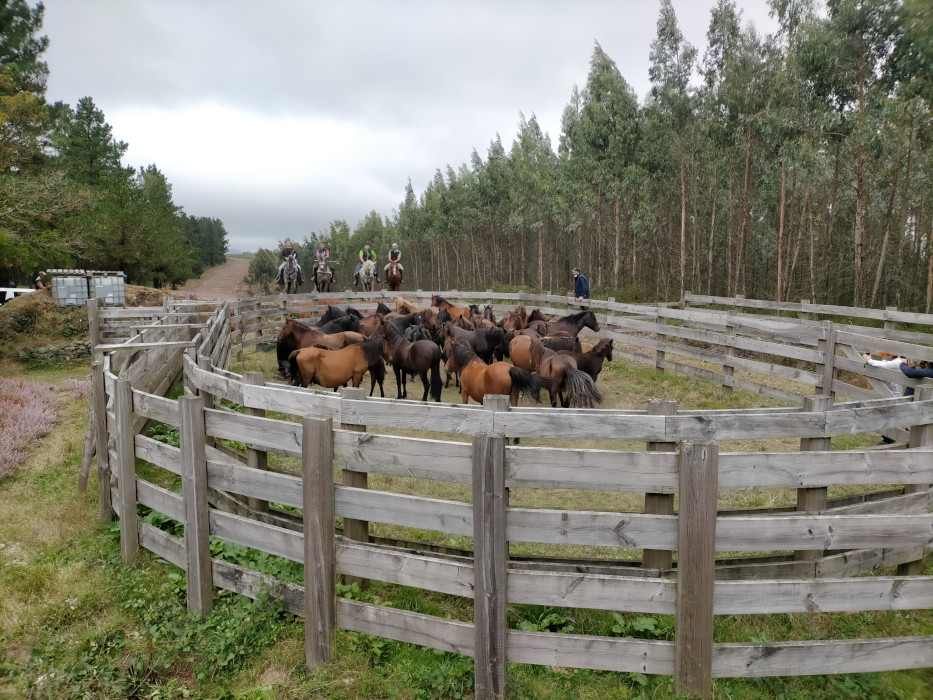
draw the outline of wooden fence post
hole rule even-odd
[[[203,397],[181,396],[178,400],[180,431],[179,429],[183,497],[185,516],[184,529],[187,581],[187,608],[190,613],[205,616],[212,612],[212,571],[210,549],[210,538],[204,404]]]
[[[369,543],[369,521],[353,519],[344,519],[343,532],[345,538],[367,544]],[[368,488],[368,476],[367,472],[361,472],[348,469],[342,469],[342,484],[345,486],[364,489]],[[364,400],[368,397],[366,390],[361,387],[344,387],[340,389],[341,398],[347,400]],[[366,432],[366,426],[351,424],[341,424],[340,429],[356,432]],[[365,579],[353,576],[344,576],[344,583],[349,584],[356,582],[362,587],[365,583]]]
[[[121,555],[126,564],[134,563],[138,555],[139,544],[138,531],[138,519],[136,509],[135,438],[132,409],[133,400],[131,383],[126,378],[118,378],[115,384],[114,406],[118,479]]]
[[[718,483],[718,447],[716,442],[685,442],[681,443],[679,466],[679,489],[680,499],[677,548],[678,556],[676,602],[676,633],[674,645],[674,685],[676,694],[708,698],[712,697],[713,601],[715,569],[715,547]]]
[[[97,449],[99,510],[99,518],[102,523],[112,522],[112,510],[110,478],[111,471],[109,453],[109,433],[107,428],[106,395],[106,388],[103,363],[97,360],[92,366],[92,397],[94,408],[95,430]]]
[[[826,509],[828,491],[827,487],[797,488],[797,511],[815,513]],[[833,402],[832,396],[824,395],[804,396],[802,408],[803,412],[823,412],[831,409]],[[827,451],[831,449],[831,439],[826,437],[818,438],[802,438],[800,442],[800,451]],[[799,550],[794,552],[794,559],[798,561],[806,561],[818,559],[824,557],[824,550]]]
[[[830,321],[823,321],[821,325],[823,329],[824,338],[818,341],[818,350],[824,354],[824,360],[822,370],[822,394],[827,396],[834,397],[833,384],[835,369],[834,365],[835,347],[835,331],[834,324]]]
[[[657,343],[655,359],[655,365],[657,370],[663,372],[664,370],[662,366],[665,360],[665,353],[661,346],[666,342],[666,335],[659,331],[656,334],[656,341]],[[655,307],[655,321],[657,326],[662,326],[666,324],[666,318],[662,317],[660,307]]]
[[[909,449],[933,445],[933,424],[911,426],[908,444]],[[920,575],[923,570],[924,558],[904,563],[897,566],[896,575],[903,576]],[[915,390],[914,401],[926,401],[933,400],[933,386],[918,386]],[[930,484],[907,484],[904,489],[905,493],[915,493],[930,489]]]
[[[268,470],[268,456],[267,452],[251,448],[247,448],[247,466],[255,469],[264,470]],[[258,371],[252,371],[243,373],[243,382],[246,385],[259,386],[264,386],[264,376],[262,372]],[[248,500],[249,506],[255,510],[261,512],[268,512],[269,508],[269,504],[267,500],[251,497]],[[250,416],[265,417],[266,413],[265,409],[251,408],[246,408],[245,413]]]
[[[735,315],[735,306],[727,312],[726,332],[728,340],[724,353],[726,360],[723,365],[723,378],[724,376],[723,391],[724,394],[732,394],[734,390],[734,382],[731,380],[734,376],[734,368],[732,360],[735,354],[735,345],[736,331],[733,318]]]
[[[333,434],[333,419],[317,419],[305,417],[302,422],[302,481],[304,534],[305,638],[306,666],[312,671],[331,662],[335,651],[336,633],[336,572],[334,531]]]
[[[505,437],[501,435],[479,434],[473,437],[472,451],[473,469],[474,589],[474,690],[477,700],[500,699],[505,697],[506,657],[507,558],[505,484]]]
[[[674,515],[674,494],[654,493],[645,493],[645,500],[644,513],[655,515]],[[670,569],[672,565],[672,552],[668,550],[644,550],[643,557],[643,568],[656,569]],[[664,399],[650,399],[648,403],[647,414],[651,415],[672,416],[677,414],[677,400]],[[678,444],[670,442],[647,442],[646,452],[675,452]]]

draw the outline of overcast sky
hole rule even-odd
[[[190,215],[222,219],[233,250],[273,249],[287,236],[300,241],[341,218],[353,228],[372,210],[389,217],[402,201],[408,179],[419,197],[437,169],[469,162],[474,147],[482,158],[498,132],[507,150],[516,136],[519,114],[534,115],[556,149],[560,138],[560,117],[575,84],[584,87],[595,42],[599,43],[643,102],[650,88],[648,73],[650,44],[656,35],[659,2],[650,0],[417,0],[413,1],[211,0],[46,0],[43,33],[49,37],[47,99],[75,105],[82,96],[90,96],[112,127],[115,138],[129,143],[123,164],[138,167],[154,163],[172,184],[174,201]],[[712,0],[673,0],[680,28],[703,56]],[[736,0],[744,19],[765,32],[775,29],[764,0]]]

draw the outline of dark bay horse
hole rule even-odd
[[[561,333],[566,333],[572,337],[576,337],[583,327],[587,327],[595,331],[599,331],[599,326],[594,312],[588,310],[572,314],[559,319],[547,322],[547,334],[552,336]]]
[[[612,361],[613,339],[602,338],[598,342],[591,350],[577,354],[577,365],[580,370],[586,372],[595,382],[603,367],[604,360]]]
[[[468,330],[459,327],[452,322],[445,322],[435,334],[435,338],[439,345],[443,345],[445,339],[448,335],[458,339],[465,340],[482,361],[487,363],[491,362],[497,348],[503,339],[505,332],[502,328],[497,327]]]
[[[552,380],[526,371],[505,362],[498,362],[488,365],[481,360],[468,345],[457,342],[449,345],[453,369],[460,373],[462,403],[467,404],[470,398],[482,404],[485,394],[500,394],[510,396],[510,406],[516,406],[520,397],[527,393],[540,404],[540,390],[549,388]]]
[[[400,266],[398,261],[390,261],[388,265],[388,269],[385,271],[388,290],[393,292],[398,291],[401,287],[403,279],[403,271]]]
[[[392,323],[386,323],[385,328],[385,339],[383,347],[383,356],[386,361],[391,363],[395,374],[398,392],[397,398],[407,398],[407,375],[419,375],[425,389],[421,401],[427,401],[429,390],[434,401],[439,402],[441,398],[440,362],[441,352],[439,347],[430,340],[417,340],[412,342],[403,337]],[[418,328],[416,326],[410,326],[409,330]]]
[[[532,363],[537,367],[536,373],[553,381],[549,391],[552,408],[556,407],[558,396],[562,407],[567,408],[572,404],[582,408],[592,408],[602,402],[602,395],[596,387],[593,379],[586,373],[578,369],[574,354],[552,350],[539,341],[533,341],[531,348]]]
[[[380,395],[384,397],[383,383],[385,375],[385,368],[382,352],[384,339],[378,338],[337,350],[327,350],[315,347],[308,347],[293,351],[288,357],[291,385],[306,387],[312,382],[328,388],[339,388],[351,381],[354,387],[360,386],[364,374],[369,370],[372,380],[370,396],[372,396],[377,382],[380,388]]]

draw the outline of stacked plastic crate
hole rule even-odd
[[[46,271],[52,276],[52,296],[60,306],[84,306],[88,298],[88,286],[85,270],[77,269],[54,269]]]
[[[103,298],[105,305],[121,305],[125,304],[125,279],[123,273],[118,271],[108,271],[104,272],[94,271],[88,271],[88,279],[92,298]]]

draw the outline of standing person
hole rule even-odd
[[[590,290],[587,278],[582,274],[579,268],[574,267],[572,270],[574,281],[574,295],[577,301],[582,301],[590,297]]]
[[[325,240],[320,240],[318,248],[315,249],[315,262],[313,268],[313,278],[315,277],[318,268],[322,262],[329,260],[330,254],[329,250],[326,246]]]
[[[391,263],[394,261],[398,261],[398,269],[403,272],[404,269],[401,263],[401,259],[402,255],[397,243],[393,243],[388,254],[388,262],[384,268],[387,273]]]
[[[278,269],[278,285],[284,285],[283,271],[288,258],[292,254],[296,253],[296,250],[292,243],[291,239],[287,238],[281,253],[282,262]],[[303,284],[301,267],[298,264],[298,283],[299,285]]]
[[[354,272],[354,284],[358,286],[359,280],[359,272],[364,262],[368,260],[376,260],[375,252],[371,250],[371,246],[367,242],[359,252],[359,261]],[[378,280],[378,266],[374,270],[374,276],[377,282]]]
[[[47,288],[43,281],[43,277],[46,275],[46,271],[39,271],[37,276],[35,279],[35,283],[36,289],[40,290]]]

